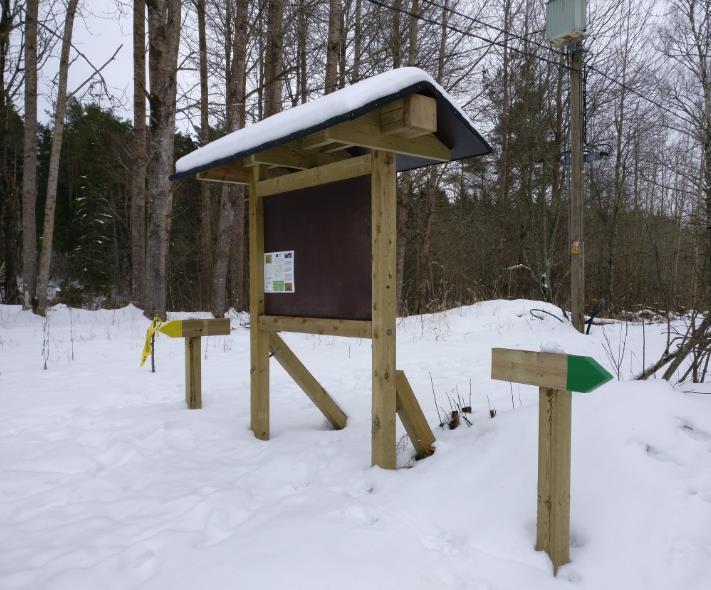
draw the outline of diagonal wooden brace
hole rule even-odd
[[[329,421],[335,429],[343,429],[347,423],[347,416],[286,344],[276,333],[270,333],[269,338],[270,348],[274,357]]]
[[[396,373],[396,396],[397,412],[416,451],[418,460],[434,453],[433,445],[435,441],[434,435],[426,419],[404,372],[399,369]]]

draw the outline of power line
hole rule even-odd
[[[498,41],[487,38],[428,17],[413,13],[412,11],[386,4],[378,0],[367,0],[371,3],[392,11],[398,12],[428,23],[449,29],[460,34],[509,50],[570,71],[572,68],[558,61],[551,60],[540,55],[523,50]],[[674,117],[690,123],[685,117],[674,111],[591,65],[584,66],[607,80],[616,84],[622,88]],[[483,26],[490,27],[497,31],[506,33],[503,29],[456,11],[447,7],[446,10]],[[529,42],[536,46],[559,53],[552,48],[526,39],[516,34],[508,32],[511,37]],[[430,0],[421,0],[440,9],[446,8]]]
[[[455,9],[441,5],[431,0],[421,0],[425,3],[442,10],[446,10],[452,14],[465,18],[472,22],[499,32],[526,43],[530,43],[538,47],[557,54],[559,53],[557,50],[549,46],[526,38],[527,36],[517,34],[481,20],[475,17],[460,12]],[[530,34],[539,33],[542,31],[535,31]]]
[[[408,10],[402,8],[398,8],[384,3],[379,0],[367,0],[371,3],[382,7],[386,9],[408,15],[419,20],[442,27],[443,26],[448,29],[463,35],[483,41],[488,44],[497,46],[524,55],[528,56],[565,69],[570,69],[570,67],[558,61],[555,61],[541,56],[506,44],[502,42],[478,35],[469,31],[463,30],[449,24],[445,24],[435,19],[416,14]]]

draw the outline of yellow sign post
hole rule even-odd
[[[186,403],[189,409],[198,409],[202,408],[201,391],[201,337],[216,335],[230,335],[230,319],[197,319],[161,321],[156,317],[148,330],[141,360],[141,367],[152,351],[152,338],[157,331],[173,338],[185,338],[185,383]]]

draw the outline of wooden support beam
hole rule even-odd
[[[196,174],[197,180],[218,182],[234,184],[248,184],[250,178],[249,171],[241,167],[241,162],[237,161],[232,163],[216,166],[208,170]]]
[[[230,320],[226,318],[211,319],[194,319],[182,320],[182,337],[197,337],[219,335],[230,335]]]
[[[287,175],[257,182],[255,189],[258,196],[263,197],[284,192],[292,191],[369,174],[371,170],[371,154],[347,159]]]
[[[259,329],[268,332],[277,332],[281,331],[322,335],[362,338],[370,338],[372,332],[371,321],[346,320],[340,319],[275,316],[261,315],[258,321]]]
[[[396,373],[396,400],[397,412],[416,451],[416,458],[421,459],[434,453],[433,445],[436,440],[405,374],[399,369]]]
[[[242,161],[243,166],[249,167],[261,164],[303,170],[343,160],[343,156],[305,150],[288,144],[281,146],[275,147],[249,156]]]
[[[201,338],[198,336],[194,337],[185,337],[185,376],[186,404],[189,409],[198,409],[202,408],[201,392]]]
[[[396,355],[396,177],[395,154],[387,151],[373,151],[372,157],[371,196],[372,222],[372,441],[372,464],[388,469],[396,469],[396,389],[395,385]]]
[[[264,311],[265,304],[264,289],[264,237],[263,202],[257,195],[257,183],[259,182],[260,166],[252,167],[249,189],[249,257],[250,279],[250,316],[253,321],[250,326],[250,366],[251,428],[258,439],[269,440],[269,340],[268,333],[260,329],[256,320]]]
[[[540,387],[539,392],[539,455],[538,478],[537,521],[536,550],[545,550],[550,557],[556,574],[559,567],[569,561],[570,497],[571,457],[571,416],[572,394],[568,391]]]
[[[269,335],[270,347],[274,357],[322,413],[335,429],[343,429],[347,423],[347,416],[322,386],[318,382],[293,352],[279,336],[274,332]]]
[[[325,130],[321,133],[325,134],[325,139],[329,139],[334,142],[377,150],[382,150],[442,161],[451,161],[451,151],[440,141],[432,135],[413,138],[398,137],[384,134],[377,125],[367,121],[355,120],[341,123]]]
[[[402,137],[417,137],[437,132],[437,101],[433,98],[415,94],[395,101],[381,108],[381,128],[384,134]]]

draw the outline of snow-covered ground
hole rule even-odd
[[[440,408],[450,409],[447,394],[469,400],[470,382],[474,424],[452,431],[436,428],[437,453],[424,461],[413,462],[410,443],[401,440],[397,472],[370,468],[370,341],[288,334],[283,337],[349,415],[348,428],[336,432],[276,363],[272,363],[272,441],[259,442],[249,432],[248,331],[234,319],[232,336],[203,339],[203,410],[188,411],[183,400],[183,342],[158,336],[156,374],[137,366],[147,323],[136,308],[94,312],[55,307],[47,322],[11,306],[0,306],[0,589],[215,589],[524,590],[559,588],[599,590],[709,590],[711,577],[711,395],[689,394],[662,381],[613,381],[590,394],[573,395],[572,560],[554,577],[546,554],[534,551],[537,448],[537,393],[535,388],[489,380],[491,346],[537,349],[554,341],[569,353],[591,355],[610,369],[600,326],[586,338],[552,318],[533,319],[528,310],[545,304],[525,301],[491,301],[437,315],[407,318],[398,324],[398,365],[406,372],[431,425],[438,425],[432,382]],[[625,380],[642,368],[642,326],[630,326],[620,375]],[[664,345],[663,325],[646,325],[646,363],[657,357]],[[615,324],[606,327],[614,352],[625,329]],[[488,402],[498,412],[490,419]]]

